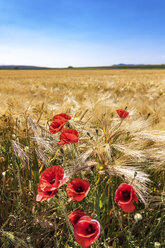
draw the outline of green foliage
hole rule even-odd
[[[162,182],[164,182],[164,172],[149,168],[144,165],[144,170],[150,173],[154,183],[150,185],[150,191],[161,197],[155,202],[149,199],[149,203],[145,206],[142,202],[136,205],[136,212],[129,214],[125,213],[118,207],[114,201],[115,192],[120,183],[125,182],[125,176],[118,175],[109,173],[109,164],[115,166],[118,161],[122,162],[131,157],[123,155],[122,151],[117,150],[114,144],[130,144],[132,137],[126,130],[125,134],[118,129],[114,134],[108,133],[108,129],[106,125],[97,124],[97,132],[93,131],[96,127],[88,130],[88,134],[82,138],[86,139],[86,146],[82,143],[73,145],[67,145],[62,148],[55,143],[53,152],[45,150],[44,145],[41,149],[34,138],[34,133],[26,118],[21,126],[10,116],[4,116],[1,120],[0,126],[1,142],[0,178],[1,182],[0,197],[1,201],[0,208],[0,223],[1,227],[0,232],[1,239],[0,246],[4,248],[21,247],[35,248],[40,247],[80,247],[75,241],[72,228],[67,217],[70,212],[76,210],[80,210],[90,215],[101,223],[101,234],[99,240],[90,247],[147,247],[145,248],[154,247],[154,242],[159,241],[163,248],[164,236],[163,227],[165,223],[164,200],[164,190]],[[66,186],[63,186],[55,196],[47,201],[41,202],[35,202],[39,180],[39,177],[44,168],[57,164],[62,166],[70,178],[79,177],[90,180],[90,190],[87,196],[82,202],[70,201],[66,194]],[[49,141],[51,144],[52,139],[51,135],[40,129],[42,138]],[[135,213],[141,213],[143,219],[136,222],[134,219]],[[81,160],[83,155],[92,148],[92,151],[86,160]],[[93,162],[94,166],[87,166],[88,170],[81,169],[88,161]],[[76,122],[80,135],[84,136],[84,130],[78,126],[82,123]],[[111,147],[111,157],[108,156],[107,147],[109,143]],[[81,166],[76,168],[78,160]],[[99,138],[103,136],[104,144]],[[17,151],[14,149],[18,143]],[[142,161],[136,163],[142,165]],[[159,178],[156,176],[159,172]],[[41,127],[37,126],[36,130]],[[45,156],[47,159],[45,163]]]

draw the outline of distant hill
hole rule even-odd
[[[119,69],[165,69],[165,64],[150,64],[146,65],[142,64],[127,64],[119,63],[121,64],[117,64],[110,66],[99,66],[91,67],[93,66],[85,67],[77,67],[69,66],[65,68],[58,68],[42,67],[34,66],[16,65],[0,65],[0,70],[67,70],[102,70]]]
[[[32,66],[16,65],[0,65],[0,70],[37,70],[50,69],[48,67],[44,67]]]
[[[69,69],[73,70],[75,69],[86,70],[104,70],[121,69],[165,69],[165,64],[150,64],[146,65],[142,64],[118,64],[110,66],[106,66],[90,67],[75,67],[67,68],[65,69]]]
[[[165,64],[116,64],[118,65],[114,65],[111,67],[118,69],[165,69]]]

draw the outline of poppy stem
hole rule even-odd
[[[122,131],[118,130],[122,123],[124,119],[122,118],[121,118],[119,123],[114,127],[110,130],[111,135],[109,135],[108,142],[106,143],[110,142],[113,137],[117,134],[121,132]]]
[[[58,248],[59,246],[58,239],[57,238],[57,234],[56,221],[56,214],[54,214],[54,234],[56,243],[56,247]]]
[[[127,216],[128,224],[128,241],[129,243],[131,238],[131,234],[130,221],[130,214],[129,212]]]
[[[73,161],[73,170],[75,170],[75,165],[76,167],[75,162],[75,158],[76,156],[75,155],[74,148],[72,143],[68,144],[68,151],[71,156],[71,158]]]
[[[15,163],[17,171],[17,175],[19,188],[20,196],[24,195],[23,194],[22,185],[21,186],[21,181],[20,168],[17,161],[17,157],[15,160]]]
[[[66,223],[68,227],[68,228],[71,232],[73,235],[73,228],[69,220],[66,208],[65,207],[65,203],[63,199],[64,194],[63,196],[62,192],[59,191],[59,199],[60,199],[59,203],[59,207],[61,211],[62,211],[66,221]]]

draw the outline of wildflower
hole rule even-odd
[[[79,210],[75,211],[74,211],[69,214],[68,217],[70,221],[73,226],[74,227],[77,222],[82,218],[80,217],[86,216],[84,215],[89,216],[87,215],[83,212],[82,212]]]
[[[88,193],[90,186],[90,184],[88,180],[84,180],[79,178],[74,178],[76,179],[71,180],[68,184],[66,189],[68,197],[72,200],[80,201],[84,199]]]
[[[58,192],[58,188],[60,187],[68,181],[69,179],[68,177],[64,177],[64,171],[62,167],[58,166],[53,166],[44,170],[40,177],[40,182],[38,188],[38,193],[36,197],[36,201],[44,201],[52,197]]]
[[[68,120],[72,119],[71,118],[70,116],[64,113],[60,113],[62,114],[55,115],[53,118],[53,120],[49,127],[49,131],[53,134],[54,134],[60,131]]]
[[[137,222],[141,220],[142,220],[142,215],[138,213],[134,215],[134,220]]]
[[[121,109],[118,110],[115,111],[118,113],[118,114],[120,118],[126,118],[129,114],[130,113],[125,110]]]
[[[128,184],[122,183],[118,188],[116,191],[115,196],[115,201],[117,202],[118,206],[120,206],[124,212],[133,212],[135,208],[134,203],[133,205],[134,201],[137,202],[138,202],[138,198],[134,190],[133,186]]]
[[[78,132],[74,129],[63,129],[61,134],[60,137],[60,141],[58,142],[60,145],[64,145],[70,143],[77,143],[79,140],[78,141],[79,137]]]
[[[100,225],[98,221],[88,216],[83,216],[77,223],[74,227],[74,235],[77,242],[81,247],[88,247],[99,238],[100,234]]]

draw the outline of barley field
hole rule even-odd
[[[0,94],[1,99],[0,112],[2,114],[11,109],[13,115],[17,115],[25,112],[25,111],[37,117],[42,109],[43,115],[42,119],[51,118],[53,114],[60,111],[75,112],[80,110],[91,109],[100,114],[108,111],[113,112],[117,108],[125,108],[126,105],[129,109],[134,108],[141,115],[147,115],[149,112],[155,119],[160,127],[164,128],[165,114],[164,101],[165,103],[165,70],[56,70],[28,71],[0,71]]]
[[[0,70],[0,178],[1,182],[0,195],[0,246],[4,248],[23,247],[31,248],[92,247],[120,248],[125,247],[136,248],[165,247],[165,183],[165,70],[71,70],[28,70],[22,71]],[[50,172],[56,175],[49,180],[47,179]],[[124,191],[123,187],[127,187]]]

